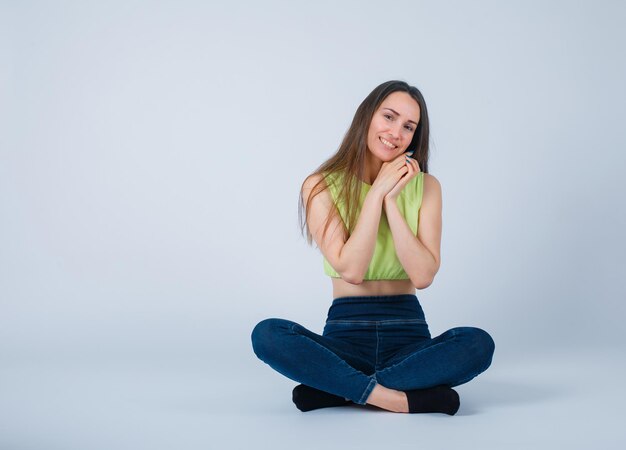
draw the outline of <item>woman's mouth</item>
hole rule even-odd
[[[397,146],[396,146],[390,142],[381,137],[380,136],[380,141],[382,142],[384,146],[390,150],[393,150],[397,148]]]

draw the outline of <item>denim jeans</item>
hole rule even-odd
[[[490,367],[495,347],[494,341],[486,331],[473,327],[458,327],[450,329],[432,339],[418,298],[410,293],[400,295],[344,297],[334,298],[321,336],[290,320],[275,318],[264,319],[256,325],[251,335],[253,350],[259,358],[281,374],[297,382],[349,399],[358,404],[364,404],[377,383],[396,390],[408,390],[432,387],[438,385],[456,386],[467,382]]]

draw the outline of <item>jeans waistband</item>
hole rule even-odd
[[[330,308],[329,308],[327,320],[382,320],[405,319],[420,319],[425,320],[424,313],[416,295],[410,294],[400,294],[398,295],[362,296],[340,297],[334,299]]]

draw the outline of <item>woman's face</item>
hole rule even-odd
[[[418,103],[407,92],[397,91],[387,96],[373,115],[369,128],[367,140],[368,148],[373,155],[384,162],[389,161],[406,151],[413,137],[420,118],[420,111]]]

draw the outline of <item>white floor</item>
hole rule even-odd
[[[461,398],[461,408],[455,416],[440,414],[394,414],[371,407],[352,406],[301,413],[290,402],[291,389],[296,383],[284,378],[259,361],[251,359],[241,363],[241,370],[228,372],[190,359],[111,363],[64,360],[5,362],[0,366],[0,450],[181,449],[364,449],[419,448],[438,449],[466,448],[479,449],[626,449],[625,417],[626,393],[622,383],[626,376],[626,362],[622,353],[605,353],[600,354],[546,355],[523,361],[500,363],[496,360],[489,370],[468,383],[457,388]]]

